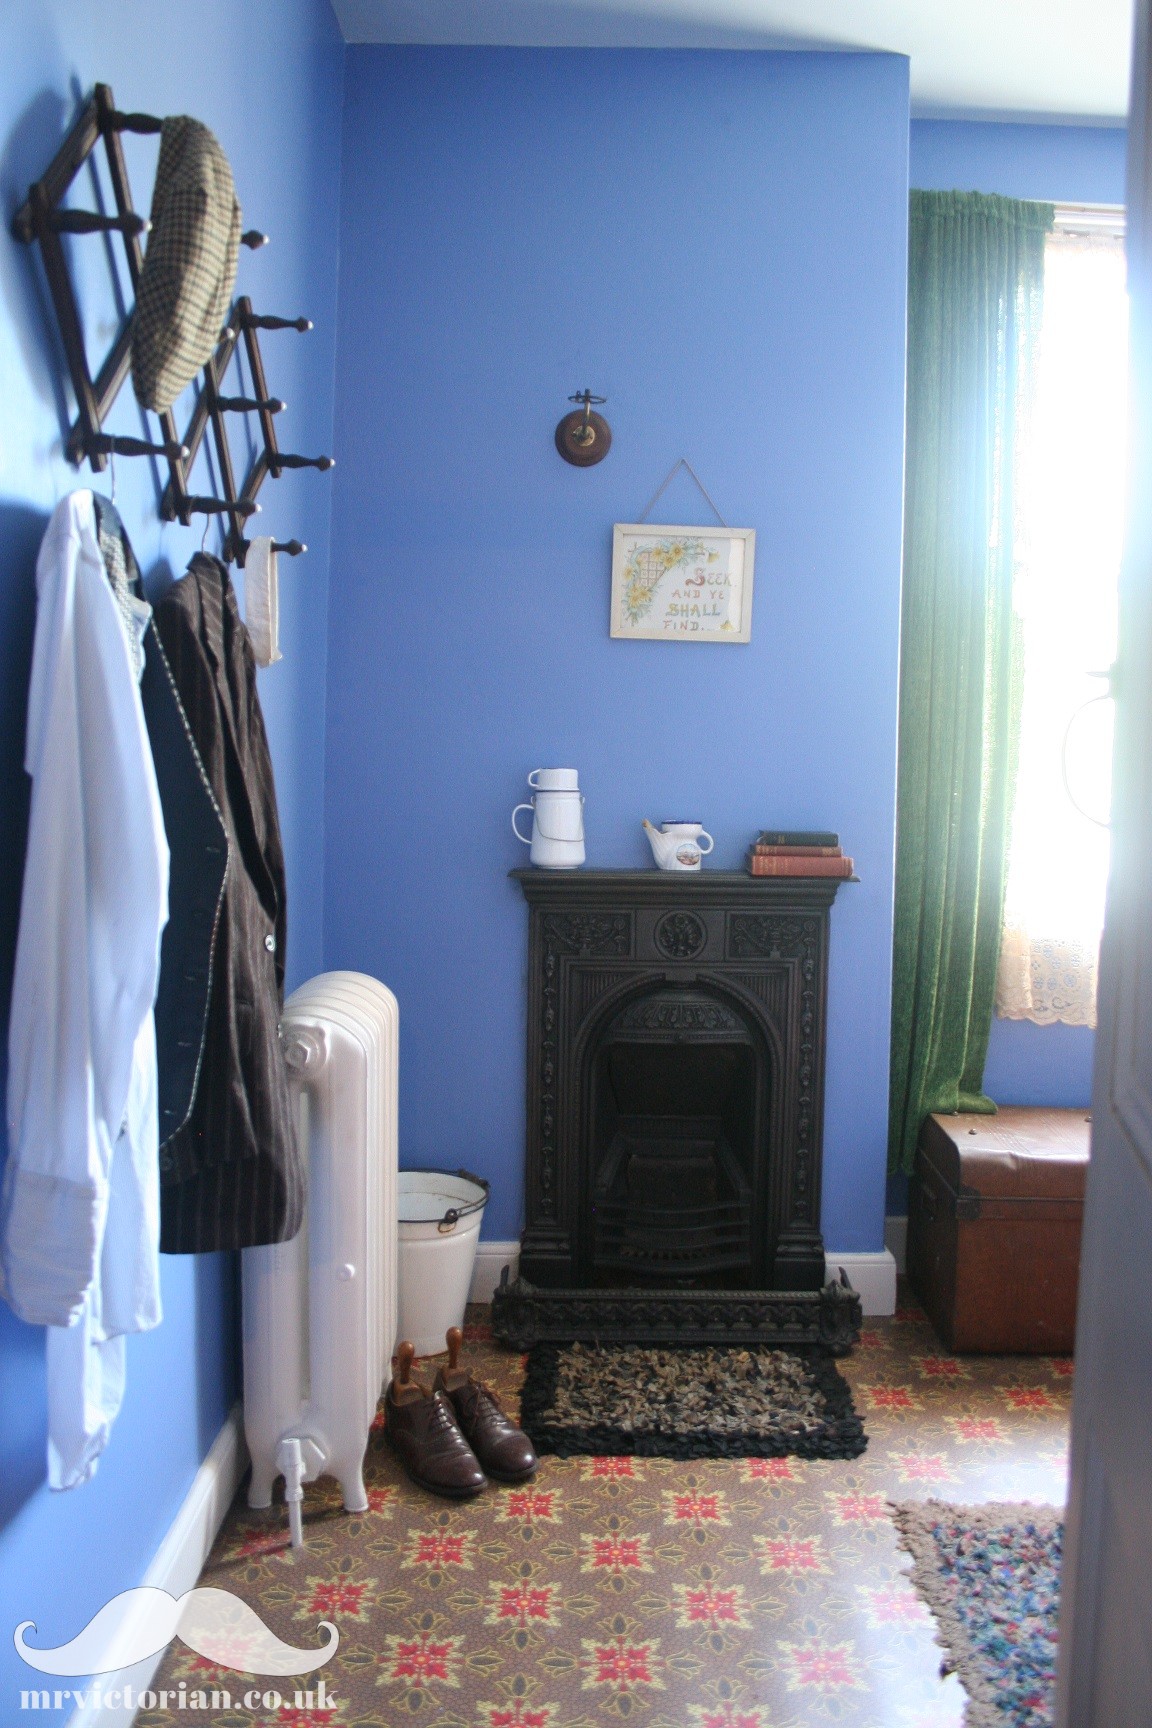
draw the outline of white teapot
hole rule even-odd
[[[667,821],[662,823],[659,831],[645,818],[643,826],[649,840],[657,866],[662,870],[675,871],[699,871],[702,858],[712,851],[715,842],[699,822]],[[700,838],[708,842],[706,848],[699,844]]]

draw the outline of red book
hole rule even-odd
[[[777,845],[757,844],[751,849],[754,856],[805,857],[839,857],[844,855],[840,846]]]
[[[748,870],[754,876],[792,878],[814,877],[851,878],[855,872],[852,858],[841,856],[794,856],[766,855],[754,852],[749,855]]]

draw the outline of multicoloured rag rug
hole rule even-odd
[[[948,1651],[943,1671],[955,1671],[969,1694],[965,1728],[1047,1728],[1052,1723],[1063,1520],[1058,1509],[1024,1504],[951,1505],[931,1500],[893,1507],[902,1545],[914,1558],[913,1582],[938,1620],[938,1642]]]
[[[521,1398],[521,1424],[540,1453],[560,1455],[631,1455],[680,1458],[753,1457],[852,1458],[864,1451],[867,1441],[848,1386],[827,1354],[751,1347],[664,1346],[542,1342],[530,1350]]]

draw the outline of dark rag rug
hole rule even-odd
[[[913,1556],[913,1582],[938,1621],[938,1641],[948,1652],[941,1671],[956,1672],[969,1695],[965,1719],[966,1728],[1047,1728],[1052,1722],[1063,1518],[1056,1508],[1024,1504],[952,1505],[931,1501],[898,1505],[893,1510],[902,1546]]]
[[[750,1347],[652,1346],[630,1344],[538,1343],[529,1352],[521,1400],[520,1423],[540,1453],[559,1455],[631,1455],[680,1458],[747,1457],[853,1458],[864,1451],[867,1441],[848,1386],[829,1355],[821,1352]]]

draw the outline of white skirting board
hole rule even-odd
[[[489,1303],[495,1290],[499,1286],[503,1267],[508,1265],[510,1281],[518,1275],[519,1242],[515,1240],[507,1241],[490,1241],[481,1239],[478,1244],[474,1265],[469,1300],[474,1303]]]
[[[175,1598],[196,1585],[218,1531],[233,1499],[249,1460],[243,1434],[242,1406],[235,1404],[201,1466],[176,1517],[141,1582],[167,1590]],[[164,1656],[164,1651],[129,1668],[100,1676],[98,1689],[90,1683],[73,1682],[76,1689],[87,1695],[85,1702],[74,1710],[66,1728],[129,1728],[137,1712],[120,1704],[110,1708],[102,1700],[111,1692],[122,1692],[130,1684],[134,1698],[148,1687]],[[32,1679],[49,1678],[37,1676],[29,1669]]]
[[[902,1275],[906,1272],[906,1252],[908,1225],[908,1217],[903,1215],[889,1215],[885,1221],[885,1244],[895,1259],[898,1273]]]
[[[826,1260],[829,1278],[836,1278],[841,1266],[861,1297],[863,1312],[868,1315],[892,1314],[895,1310],[897,1262],[889,1248],[873,1252],[827,1253]],[[519,1244],[515,1241],[482,1241],[478,1244],[469,1299],[477,1303],[488,1303],[500,1281],[502,1267],[509,1266],[510,1279],[517,1275]]]
[[[838,1278],[840,1268],[844,1270],[852,1286],[860,1295],[863,1313],[867,1316],[891,1315],[895,1312],[897,1267],[892,1253],[886,1248],[875,1252],[858,1252],[836,1253],[826,1250],[826,1270],[829,1279]]]

